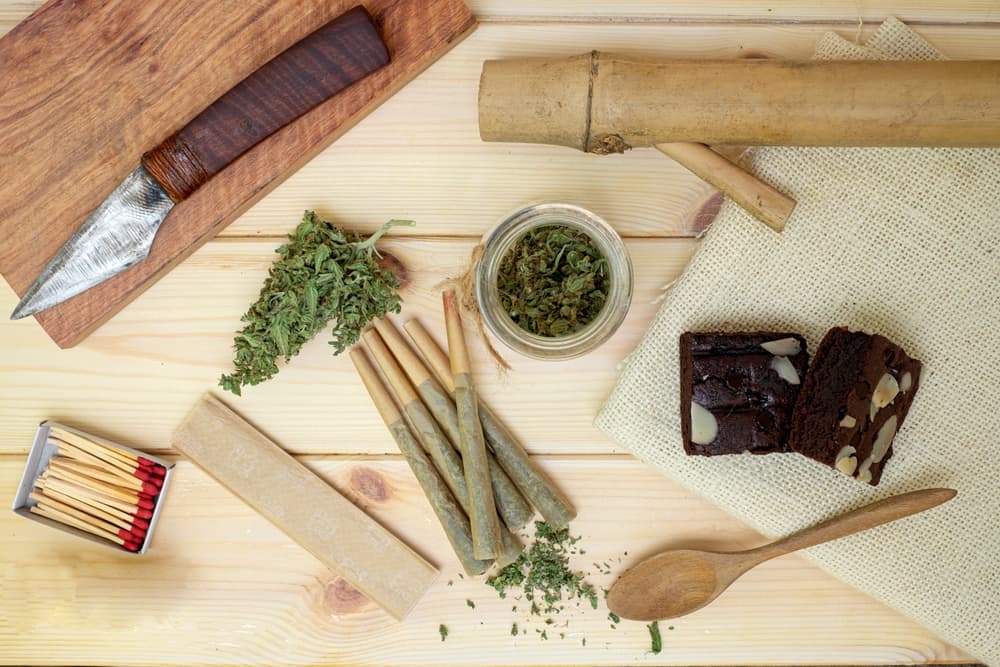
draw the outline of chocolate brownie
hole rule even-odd
[[[744,333],[689,333],[680,336],[681,400],[682,439],[688,455],[716,455],[749,452],[757,454],[787,451],[786,442],[791,423],[791,413],[803,378],[809,365],[805,341],[799,334],[762,332]]]
[[[906,417],[920,381],[921,362],[908,356],[899,346],[882,336],[849,331],[845,328],[834,328],[827,333],[816,352],[812,366],[797,399],[789,442],[791,449],[874,486],[880,481],[885,463],[892,455],[892,440]]]

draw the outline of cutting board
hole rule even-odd
[[[141,155],[165,139],[248,74],[309,33],[358,4],[357,0],[298,0],[183,2],[168,0],[51,0],[0,40],[0,274],[22,296],[49,259],[139,161]],[[173,210],[162,225],[147,260],[36,317],[58,346],[71,348],[170,270],[472,31],[476,21],[462,0],[369,0],[363,3],[379,26],[392,58],[389,65],[360,81],[257,145]]]

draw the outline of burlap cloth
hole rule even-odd
[[[619,382],[595,421],[612,439],[666,475],[697,492],[769,536],[783,535],[879,498],[930,486],[954,487],[959,497],[926,513],[806,551],[805,555],[834,575],[901,611],[985,662],[1000,666],[1000,291],[1000,150],[807,148],[777,147],[755,149],[752,168],[760,177],[792,195],[799,203],[784,233],[776,234],[727,201],[685,273],[668,293],[646,336],[625,364]],[[678,335],[686,330],[791,330],[803,333],[813,351],[827,329],[838,325],[886,335],[925,363],[921,387],[877,489],[795,454],[686,457],[681,446],[678,395]],[[816,58],[928,59],[944,57],[898,20],[888,20],[864,47],[830,33],[819,42]]]

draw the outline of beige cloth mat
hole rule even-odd
[[[727,201],[682,278],[672,287],[643,340],[625,364],[620,381],[595,421],[611,438],[643,460],[768,535],[777,537],[888,495],[933,486],[957,487],[958,498],[930,512],[807,551],[806,555],[834,575],[881,600],[994,667],[1000,666],[1000,387],[1000,150],[808,148],[775,147],[755,149],[753,169],[764,179],[792,195],[799,203],[783,235],[776,234]],[[803,333],[813,351],[828,328],[840,325],[888,336],[925,363],[922,384],[877,489],[795,454],[686,457],[680,443],[677,337],[686,330],[791,330]],[[830,33],[819,42],[816,58],[941,59],[941,54],[896,19],[889,19],[864,47]]]

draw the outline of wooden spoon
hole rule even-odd
[[[687,549],[669,550],[648,558],[625,572],[611,588],[606,601],[609,610],[621,617],[634,620],[647,621],[673,618],[688,614],[709,604],[746,571],[772,558],[843,537],[929,509],[950,500],[958,493],[954,489],[939,488],[922,490],[891,497],[853,511],[764,546],[742,552],[716,552]]]

